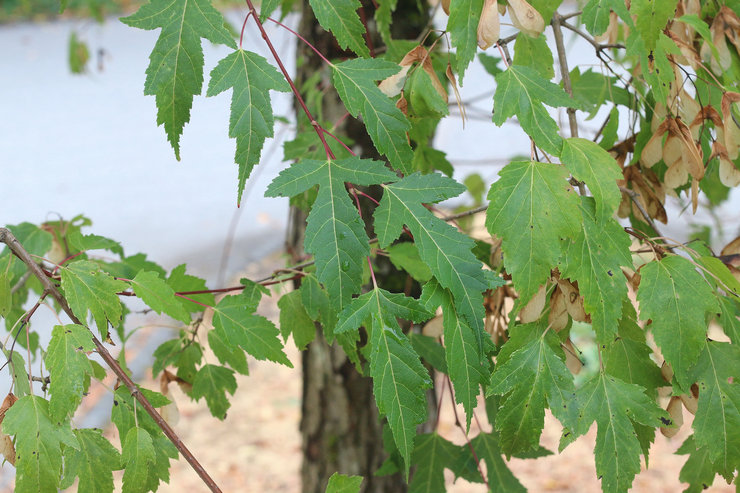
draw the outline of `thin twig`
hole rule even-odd
[[[128,389],[131,394],[142,406],[163,432],[170,440],[212,492],[222,492],[218,486],[174,431],[141,392],[137,386],[126,373],[117,361],[91,331],[90,335],[98,353],[119,379]],[[50,294],[69,317],[73,323],[86,326],[72,311],[64,297],[59,290],[49,279],[8,228],[0,228],[0,242],[5,243],[16,256],[25,263],[28,269],[35,275],[46,291]]]
[[[653,220],[644,208],[643,205],[636,199],[641,195],[633,190],[620,186],[619,188],[623,193],[627,194],[638,209],[647,222],[655,232],[659,236],[663,236],[658,229]]]
[[[573,93],[563,39],[561,27],[561,16],[555,11],[551,23],[553,30],[563,85],[565,92],[573,98]],[[576,118],[576,109],[568,106],[567,111],[570,127],[571,137],[578,137],[578,126]]]

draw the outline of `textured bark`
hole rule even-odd
[[[323,337],[321,329],[317,327],[317,338],[302,355],[303,373],[303,392],[301,428],[303,457],[302,474],[303,493],[323,493],[329,477],[335,472],[364,476],[363,491],[375,493],[407,491],[406,482],[401,474],[375,478],[374,473],[386,459],[387,455],[383,447],[383,423],[379,418],[374,398],[371,378],[360,375],[337,344],[329,346]],[[341,51],[331,35],[320,27],[311,13],[305,6],[298,32],[330,59],[351,55]],[[326,87],[330,87],[330,72],[323,62],[303,43],[299,43],[297,54],[299,61],[296,81],[299,86],[318,71],[322,73],[321,83]],[[344,120],[335,133],[351,137],[360,156],[379,158],[362,124],[350,116]],[[413,10],[413,15],[396,17],[403,20],[403,26],[394,26],[395,36],[416,38],[426,24],[426,16],[418,12],[416,0],[406,1],[400,0],[399,9]],[[294,207],[291,211],[287,247],[296,261],[301,260],[306,214]],[[342,118],[346,110],[334,91],[329,89],[324,95],[321,113],[324,121],[335,122]],[[364,2],[366,18],[372,22],[373,11],[371,2]],[[363,200],[363,212],[366,219],[370,217],[372,202]],[[433,395],[430,400],[430,418],[435,411]]]

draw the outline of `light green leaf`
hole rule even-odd
[[[310,4],[314,14],[322,27],[334,34],[340,46],[345,49],[350,49],[361,57],[368,57],[370,53],[363,39],[366,30],[356,10],[362,6],[358,0],[334,0],[330,1],[320,0],[310,0]]]
[[[326,493],[359,493],[363,478],[360,476],[350,476],[337,473],[334,473],[329,479],[326,490]]]
[[[482,334],[484,312],[481,293],[489,288],[481,264],[472,253],[474,241],[437,217],[421,204],[432,203],[456,196],[464,191],[465,187],[453,180],[437,174],[423,175],[416,173],[393,184],[385,186],[383,196],[374,213],[374,227],[381,247],[385,248],[400,235],[404,223],[412,233],[422,261],[427,264],[440,285],[452,292],[457,310],[474,330]]]
[[[601,478],[602,489],[605,493],[616,492],[627,492],[631,486],[635,475],[640,472],[640,455],[642,451],[640,442],[637,437],[634,423],[655,427],[662,426],[662,420],[669,420],[669,415],[644,393],[644,389],[637,385],[628,384],[601,371],[594,376],[577,391],[577,400],[581,408],[580,419],[575,436],[579,436],[586,433],[595,420],[597,424],[597,433],[595,450],[597,475]]]
[[[156,103],[158,110],[157,123],[164,126],[169,140],[179,161],[179,141],[184,126],[189,120],[193,97],[201,93],[203,80],[203,53],[201,45],[201,38],[205,38],[214,43],[226,45],[236,49],[236,43],[225,25],[225,20],[218,10],[214,8],[209,0],[153,0],[141,6],[136,13],[121,19],[127,25],[141,29],[152,30],[161,28],[160,34],[151,54],[144,89],[144,94],[156,96]]]
[[[534,139],[535,143],[545,151],[559,157],[564,140],[558,135],[559,127],[555,121],[544,108],[543,103],[553,107],[576,107],[575,101],[560,87],[542,77],[538,71],[530,67],[513,65],[505,71],[496,76],[497,85],[494,96],[494,107],[493,122],[500,127],[508,119],[516,115],[524,131]]]
[[[740,377],[740,349],[736,345],[705,340],[695,366],[690,370],[690,381],[696,381],[699,387],[699,397],[698,408],[692,425],[697,448],[706,447],[709,454],[709,459],[715,466],[715,471],[725,475],[733,475],[733,471],[740,465],[740,385],[737,381]]]
[[[585,182],[596,201],[596,220],[609,220],[621,202],[621,194],[616,181],[623,179],[621,170],[613,157],[595,143],[585,139],[577,138],[571,138],[564,141],[561,160],[576,179]]]
[[[67,236],[67,240],[72,248],[76,251],[83,251],[103,249],[117,254],[123,258],[124,254],[123,249],[120,243],[108,238],[94,234],[82,235],[80,231],[73,231]]]
[[[422,261],[417,248],[413,242],[403,242],[387,247],[386,250],[392,263],[399,269],[407,272],[412,277],[420,282],[427,282],[432,276],[431,269]]]
[[[522,303],[526,303],[537,291],[550,275],[550,270],[555,267],[563,252],[563,239],[576,237],[582,228],[578,212],[578,197],[567,181],[568,173],[563,167],[546,163],[520,161],[510,163],[499,172],[500,179],[494,183],[488,195],[490,201],[487,213],[486,225],[489,232],[501,238],[505,269],[511,274]]]
[[[144,493],[150,490],[147,486],[150,481],[150,472],[156,460],[156,456],[152,438],[148,432],[142,428],[135,427],[130,429],[126,436],[122,446],[122,463],[125,469],[123,477],[123,493]]]
[[[12,307],[12,297],[10,279],[9,273],[2,271],[4,272],[0,272],[0,317],[6,317],[10,311]]]
[[[508,455],[530,451],[538,448],[540,436],[544,426],[544,410],[547,406],[566,428],[572,428],[576,426],[578,414],[573,377],[565,365],[563,352],[560,348],[560,341],[554,332],[532,324],[517,327],[504,347],[508,352],[500,356],[485,395],[506,395],[497,413],[495,427],[501,434],[501,449]]]
[[[318,279],[325,285],[335,309],[339,310],[361,289],[363,269],[370,251],[363,221],[346,190],[345,181],[357,185],[371,185],[396,180],[396,176],[380,162],[352,157],[347,159],[321,161],[301,160],[280,173],[272,182],[265,193],[266,197],[291,197],[319,184],[319,192],[308,217],[304,247],[307,252],[315,255]]]
[[[716,297],[707,283],[695,269],[694,265],[687,259],[671,254],[659,261],[650,262],[640,269],[641,280],[637,295],[640,308],[640,318],[644,320],[652,319],[651,327],[656,342],[666,360],[670,363],[677,381],[682,388],[687,389],[693,383],[688,376],[688,369],[697,362],[707,333],[707,317],[709,313],[717,313],[719,309]]]
[[[248,353],[259,360],[268,360],[280,363],[292,368],[291,363],[283,351],[283,346],[279,339],[279,331],[272,322],[261,316],[253,314],[253,308],[249,306],[246,294],[239,295],[225,296],[214,308],[213,322],[215,329],[223,331],[230,346],[240,346]]]
[[[740,304],[726,297],[722,297],[720,300],[720,313],[717,321],[721,326],[726,335],[729,337],[734,344],[740,344],[740,318]]]
[[[316,326],[304,307],[300,291],[293,291],[282,296],[278,302],[278,307],[280,310],[280,330],[284,341],[287,341],[288,336],[292,334],[296,346],[299,350],[303,350],[315,338],[316,332]]]
[[[457,72],[460,76],[461,86],[464,73],[469,64],[474,58],[478,47],[477,42],[477,30],[479,21],[483,7],[484,0],[456,0],[450,3],[450,13],[446,30],[450,33],[452,45],[456,48]]]
[[[719,259],[713,256],[707,256],[709,255],[696,258],[697,262],[708,271],[711,276],[715,278],[710,279],[713,283],[719,281],[721,288],[730,294],[734,294],[736,300],[740,293],[740,281],[734,277],[726,265]]]
[[[417,426],[425,421],[427,416],[425,389],[431,387],[431,378],[407,338],[398,325],[396,317],[418,322],[427,319],[430,315],[423,306],[413,299],[377,288],[358,297],[340,313],[336,333],[351,331],[369,320],[370,339],[369,344],[370,375],[373,379],[373,389],[379,412],[387,418],[397,448],[405,462],[407,476],[409,471],[411,455]]]
[[[140,271],[131,282],[134,293],[140,298],[153,310],[159,314],[164,313],[186,324],[190,323],[190,316],[186,310],[175,295],[174,290],[162,279],[155,272],[147,271]]]
[[[624,21],[630,26],[634,25],[623,0],[590,0],[583,9],[582,20],[588,32],[595,36],[599,36],[605,32],[609,24],[610,11],[612,10]]]
[[[415,447],[411,459],[416,468],[408,489],[408,493],[418,493],[441,492],[446,491],[444,473],[444,468],[450,468],[457,458],[459,447],[435,433],[418,434],[415,441]]]
[[[233,375],[233,371],[224,367],[210,364],[206,364],[201,368],[195,376],[191,393],[191,397],[196,400],[204,397],[213,416],[223,420],[226,416],[226,412],[230,406],[226,393],[233,395],[237,387],[237,382]]]
[[[242,195],[246,182],[253,168],[259,161],[265,139],[274,135],[274,125],[272,108],[269,91],[274,90],[290,93],[290,87],[280,72],[262,57],[254,53],[239,49],[222,59],[211,72],[207,95],[211,97],[233,88],[229,129],[229,136],[237,140],[235,160],[239,167],[237,205],[241,202]]]
[[[194,276],[186,274],[186,264],[181,264],[173,269],[166,281],[169,286],[176,292],[199,291],[207,290],[208,288],[204,279]],[[194,300],[209,306],[215,305],[215,296],[211,293],[204,293],[200,294],[186,294],[187,297]],[[188,313],[197,312],[203,312],[205,307],[184,298],[176,297],[177,301],[181,303],[183,307]]]
[[[618,321],[622,315],[623,302],[627,296],[627,286],[620,267],[632,267],[630,248],[631,242],[624,230],[613,218],[604,216],[599,220],[595,214],[594,199],[584,198],[580,209],[583,221],[580,229],[566,248],[564,257],[560,268],[562,277],[577,281],[580,293],[584,299],[584,310],[591,315],[593,327],[599,344],[607,344],[613,340],[617,330]]]
[[[40,397],[32,395],[23,396],[9,408],[2,423],[3,432],[15,437],[16,463],[16,492],[38,492],[57,491],[62,470],[62,446],[78,449],[79,445],[71,429],[68,421],[62,424],[50,417],[48,408],[49,402]]]
[[[102,336],[107,336],[109,320],[114,325],[121,321],[122,309],[117,293],[129,288],[128,284],[114,279],[100,269],[97,263],[84,260],[79,260],[68,264],[60,270],[61,278],[61,287],[67,301],[74,314],[84,323],[87,319],[88,309],[92,314],[93,318]]]
[[[208,332],[208,339],[209,345],[214,354],[222,364],[227,364],[236,371],[244,375],[248,375],[248,365],[245,353],[242,348],[233,346],[229,343],[228,338],[222,329],[215,329]]]
[[[635,25],[637,30],[645,42],[645,46],[647,50],[652,51],[655,47],[658,37],[662,33],[668,22],[674,16],[676,5],[678,0],[632,0],[630,7],[630,12],[635,18]]]
[[[49,407],[50,416],[63,423],[74,412],[81,401],[83,396],[85,375],[92,375],[92,366],[85,352],[95,350],[90,331],[84,326],[70,324],[65,326],[58,325],[54,327],[45,358],[45,362],[50,374],[51,383],[49,389],[51,395]]]
[[[514,47],[514,55],[513,64],[517,66],[529,67],[537,71],[541,76],[547,80],[551,80],[555,75],[553,63],[554,62],[551,50],[547,44],[546,35],[542,34],[536,38],[529,36],[517,36]]]
[[[67,446],[64,451],[64,464],[65,464],[63,489],[72,486],[75,477],[80,477],[77,490],[86,493],[112,493],[114,489],[113,476],[112,472],[121,469],[121,455],[102,434],[102,430],[96,429],[75,429],[74,433],[79,445],[79,450]]]
[[[261,0],[260,5],[260,20],[264,23],[268,17],[270,17],[275,10],[281,5],[281,0]]]
[[[411,128],[406,116],[396,107],[394,101],[381,92],[374,81],[382,80],[398,72],[401,66],[382,59],[352,59],[333,66],[333,80],[335,88],[350,114],[356,117],[361,114],[368,133],[378,151],[387,156],[393,168],[407,174],[413,172],[412,166],[413,154],[405,133]]]

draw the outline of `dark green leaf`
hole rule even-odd
[[[233,375],[233,371],[224,367],[210,364],[205,364],[194,377],[191,398],[198,400],[204,397],[213,416],[223,420],[230,405],[226,393],[233,395],[237,387],[237,382]]]

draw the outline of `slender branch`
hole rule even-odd
[[[212,492],[221,492],[221,490],[175,432],[140,391],[137,386],[126,373],[117,361],[105,347],[91,331],[91,336],[98,353],[119,379],[128,389],[133,397],[137,400],[187,461]],[[59,290],[48,278],[21,244],[7,228],[0,228],[0,242],[5,243],[15,255],[25,263],[27,267],[37,278],[45,289],[56,301],[73,322],[80,325],[85,325],[72,311],[64,297]]]
[[[551,23],[553,30],[563,85],[565,92],[573,98],[573,93],[563,39],[561,24],[562,20],[560,14],[555,11]],[[567,111],[570,127],[571,137],[578,137],[578,124],[576,118],[576,109],[568,106]]]
[[[620,191],[628,195],[652,229],[653,229],[658,236],[663,236],[658,229],[653,220],[644,208],[643,206],[637,199],[640,195],[640,194],[631,189],[624,187],[619,187]]]

